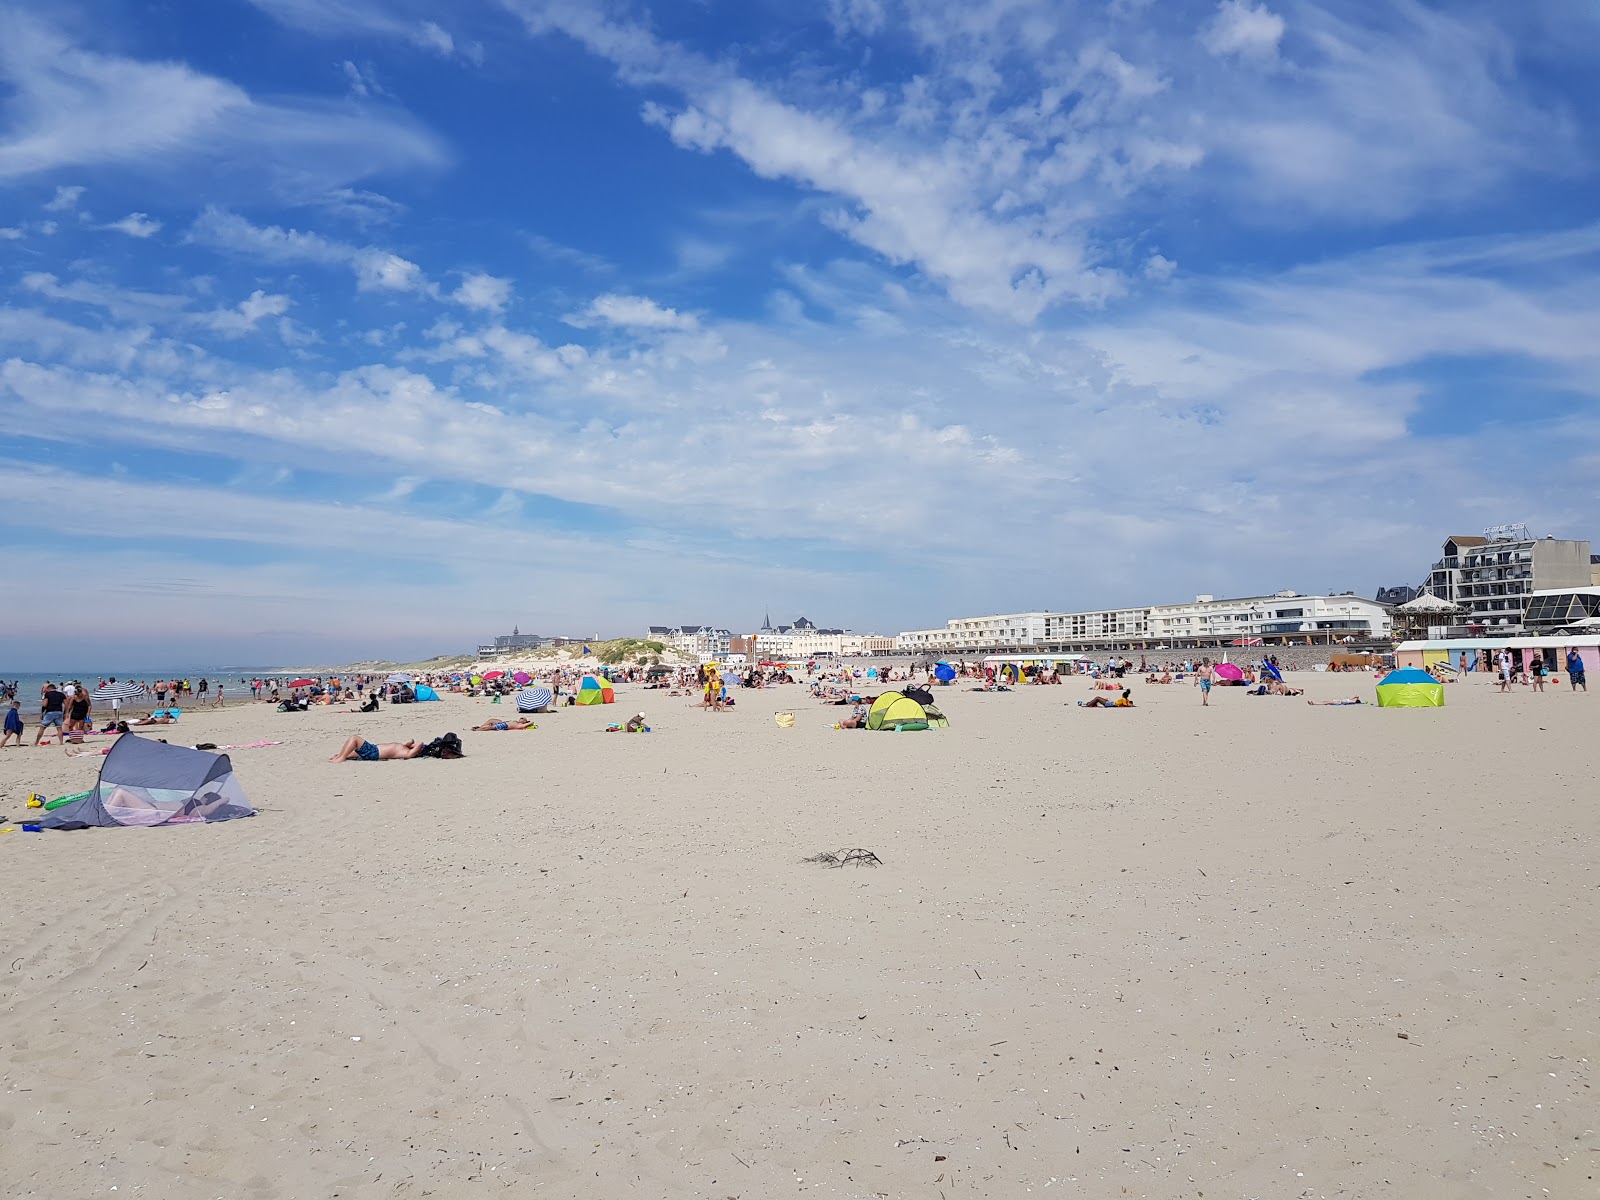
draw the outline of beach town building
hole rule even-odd
[[[1600,633],[1600,585],[1586,587],[1535,591],[1529,597],[1523,620],[1523,626],[1528,634],[1547,635],[1562,633]]]
[[[1390,606],[1349,593],[1307,596],[1290,590],[1266,596],[1221,599],[1201,594],[1193,602],[1078,612],[1039,611],[952,619],[941,629],[901,631],[896,646],[901,653],[941,654],[983,652],[1058,652],[1112,649],[1207,648],[1266,645],[1356,643],[1389,640],[1391,628]]]
[[[865,637],[845,629],[820,627],[805,617],[799,617],[791,624],[774,626],[768,614],[761,628],[753,636],[759,657],[770,659],[807,659],[819,657],[857,655],[865,653]]]
[[[662,642],[671,648],[687,654],[708,658],[724,656],[729,653],[732,635],[728,629],[709,626],[684,624],[677,626],[650,626],[646,635],[646,640]]]
[[[1422,590],[1465,609],[1461,629],[1521,629],[1529,602],[1535,592],[1595,586],[1595,559],[1589,539],[1534,538],[1523,524],[1495,526],[1478,535],[1454,535],[1445,541],[1441,558],[1432,565]]]
[[[548,649],[597,640],[596,636],[582,637],[550,636],[533,634],[522,635],[519,627],[515,627],[510,635],[499,635],[491,642],[480,644],[477,648],[477,656],[481,658],[496,657],[526,651]]]

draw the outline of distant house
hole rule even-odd
[[[598,640],[593,635],[588,638],[529,634],[523,635],[517,626],[510,635],[498,635],[492,642],[478,645],[477,654],[480,658],[495,657],[527,651],[553,648]]]

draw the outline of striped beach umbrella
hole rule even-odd
[[[532,713],[541,711],[550,706],[554,698],[553,693],[548,689],[540,687],[524,689],[517,694],[517,706],[519,711]]]
[[[91,694],[93,699],[99,701],[112,701],[121,702],[137,698],[145,693],[144,686],[132,681],[112,681],[97,688]]]

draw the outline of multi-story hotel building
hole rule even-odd
[[[1185,603],[1082,612],[1035,612],[952,619],[944,628],[900,632],[897,641],[898,651],[911,653],[1030,652],[1076,652],[1104,649],[1201,648],[1231,646],[1384,641],[1391,636],[1390,606],[1352,594],[1306,596],[1289,590],[1269,595],[1222,600],[1205,594]]]
[[[1595,582],[1590,540],[1582,539],[1534,538],[1523,524],[1493,527],[1480,536],[1452,536],[1444,542],[1442,558],[1432,565],[1422,590],[1467,610],[1459,622],[1464,626],[1522,627],[1530,596],[1537,591],[1591,587]]]

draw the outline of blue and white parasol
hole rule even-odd
[[[94,700],[123,702],[143,695],[146,691],[141,684],[131,681],[112,681],[95,689],[91,694]]]
[[[537,687],[524,689],[517,694],[517,707],[520,712],[535,713],[548,708],[554,699],[553,694],[549,689]]]

